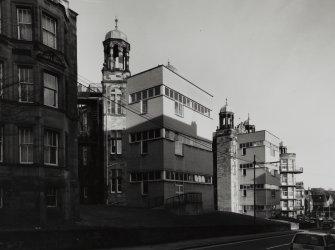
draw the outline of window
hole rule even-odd
[[[271,197],[276,197],[276,190],[271,190]]]
[[[19,129],[19,149],[20,159],[20,163],[33,163],[33,130],[29,128],[23,128]]]
[[[33,102],[33,92],[34,88],[33,83],[33,78],[32,69],[30,68],[23,67],[19,67],[19,101],[22,102]]]
[[[179,156],[183,156],[183,143],[180,141],[175,141],[175,154]]]
[[[85,187],[83,189],[83,198],[86,199],[88,198],[88,189],[89,188]]]
[[[135,102],[135,94],[130,94],[129,103],[131,103]]]
[[[158,95],[160,95],[160,86],[156,86],[154,89],[156,97]]]
[[[20,40],[24,40],[31,41],[32,39],[32,21],[31,10],[26,8],[18,8],[17,11],[17,19],[18,35],[18,39]]]
[[[46,193],[46,203],[47,207],[57,207],[57,202],[58,190],[55,188],[49,188]]]
[[[0,127],[0,162],[3,162],[3,127]]]
[[[2,3],[0,0],[0,35],[2,32]]]
[[[143,90],[142,93],[142,99],[147,99],[148,95],[148,90]]]
[[[148,153],[148,141],[141,141],[141,154],[143,155]]]
[[[169,93],[170,98],[172,98],[173,100],[174,95],[174,91],[170,89],[170,95]]]
[[[87,133],[88,131],[88,121],[87,116],[88,114],[86,105],[79,105],[78,110],[79,108],[79,127],[80,133]]]
[[[150,88],[149,91],[149,98],[152,97],[153,97],[154,93],[153,92],[153,88]]]
[[[146,114],[148,111],[148,100],[142,100],[141,103],[141,114]]]
[[[48,73],[44,73],[44,104],[48,106],[57,107],[58,107],[58,78]]]
[[[108,113],[111,114],[123,114],[122,101],[122,93],[120,89],[115,88],[113,88],[110,94],[110,102],[108,103],[110,106],[108,110]]]
[[[184,107],[182,103],[176,102],[175,103],[175,114],[181,117],[183,117],[184,109]]]
[[[245,176],[246,176],[246,169],[242,169],[242,175]]]
[[[122,131],[116,130],[114,130],[110,132],[109,142],[110,154],[114,155],[115,154],[122,154]]]
[[[142,195],[148,195],[148,181],[142,181],[141,186]]]
[[[246,155],[246,148],[242,148],[242,155]]]
[[[248,196],[247,195],[247,190],[245,189],[241,192],[243,192],[242,195],[244,197]]]
[[[42,26],[43,40],[43,44],[44,44],[54,49],[58,48],[57,47],[57,25],[56,20],[44,14],[42,16]]]
[[[180,183],[176,183],[176,194],[179,195],[184,193],[184,185]]]
[[[83,166],[87,166],[88,160],[88,149],[85,145],[83,148],[82,146],[82,162]]]
[[[3,208],[3,205],[4,201],[3,203],[4,197],[4,192],[3,188],[0,187],[0,208]]]
[[[113,169],[111,172],[111,193],[122,193],[122,170],[117,170]]]
[[[4,80],[4,75],[3,71],[4,69],[3,62],[0,62],[0,99],[3,98],[3,90],[4,86],[4,82],[3,78]]]
[[[58,165],[58,137],[59,137],[58,133],[51,131],[45,131],[44,136],[44,163],[48,165]]]

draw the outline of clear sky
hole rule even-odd
[[[119,19],[119,29],[127,34],[131,46],[130,57],[130,71],[134,74],[161,64],[167,64],[168,60],[177,68],[179,73],[214,95],[213,127],[208,129],[215,131],[218,121],[218,113],[226,98],[235,113],[236,123],[245,120],[250,112],[251,122],[256,125],[257,130],[268,130],[283,140],[289,151],[297,154],[297,165],[304,168],[304,173],[298,176],[298,180],[304,181],[306,187],[314,187],[335,188],[335,161],[332,157],[335,153],[335,16],[335,0],[137,0],[70,0],[70,8],[78,13],[78,63],[79,81],[101,82],[101,70],[103,62],[103,48],[102,43],[107,32],[113,29],[115,16]]]

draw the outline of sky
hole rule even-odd
[[[79,82],[101,82],[101,71],[103,63],[103,41],[107,32],[114,29],[114,18],[118,18],[118,28],[127,35],[131,47],[130,56],[130,68],[132,75],[169,61],[177,69],[178,73],[214,95],[213,106],[213,127],[208,129],[215,131],[218,121],[218,114],[226,99],[235,114],[235,124],[247,119],[249,112],[252,123],[256,125],[256,130],[267,130],[281,139],[287,147],[289,152],[297,154],[297,167],[304,167],[304,173],[297,176],[297,180],[303,181],[306,188],[319,187],[335,189],[335,166],[332,157],[335,152],[335,97],[335,0],[160,0],[70,0],[70,8],[78,13],[77,25]]]

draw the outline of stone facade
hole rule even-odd
[[[130,45],[127,40],[127,36],[119,30],[117,24],[118,20],[116,19],[115,29],[107,33],[103,42],[104,50],[104,62],[102,72],[102,80],[103,106],[104,107],[103,118],[105,138],[104,141],[105,148],[104,165],[105,180],[106,186],[105,185],[107,204],[122,205],[126,205],[125,186],[127,182],[126,175],[125,148],[124,140],[126,124],[126,116],[124,107],[127,103],[126,97],[127,79],[130,75],[129,66],[129,59]]]
[[[22,225],[28,224],[43,225],[60,220],[73,221],[78,215],[77,128],[77,103],[76,99],[77,89],[77,64],[76,13],[56,1],[44,0],[29,0],[15,1],[0,1],[1,7],[0,62],[1,72],[0,89],[0,192],[1,196],[0,213],[1,224]]]

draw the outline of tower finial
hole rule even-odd
[[[118,20],[116,16],[115,18],[115,28],[117,31],[118,27]]]
[[[228,99],[226,97],[226,106],[228,106]]]
[[[248,112],[248,124],[250,120],[250,114]]]

